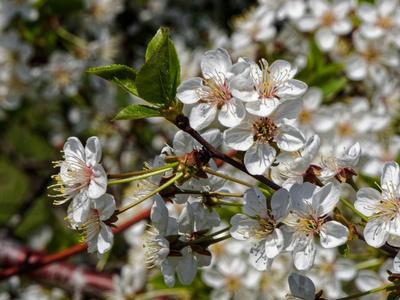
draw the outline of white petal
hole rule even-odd
[[[114,197],[109,194],[105,194],[100,197],[96,199],[93,201],[94,207],[95,209],[99,211],[100,215],[99,219],[102,221],[108,220],[113,214],[115,210],[115,206],[116,206]]]
[[[318,22],[316,18],[312,17],[305,17],[297,21],[298,30],[299,29],[300,31],[307,32],[312,31],[316,29],[318,25]]]
[[[281,123],[290,124],[294,122],[297,118],[303,107],[303,100],[300,98],[296,99],[295,99],[288,101],[286,101],[280,104],[274,115],[274,122],[279,124]]]
[[[81,142],[75,137],[70,137],[64,145],[63,150],[65,158],[66,161],[71,160],[76,161],[76,156],[78,156],[82,162],[86,162],[85,157],[85,150]]]
[[[194,139],[187,133],[183,131],[178,131],[175,135],[173,140],[173,144],[174,154],[177,155],[183,155],[192,152],[194,149]]]
[[[205,79],[210,78],[218,76],[225,77],[232,65],[231,59],[228,52],[225,49],[219,48],[216,50],[211,50],[206,52],[201,62],[201,69]]]
[[[200,130],[205,128],[212,123],[212,122],[215,118],[217,113],[217,106],[213,104],[209,103],[201,103],[197,104],[193,107],[189,116],[189,119],[191,127],[196,130]]]
[[[284,244],[283,236],[281,232],[277,227],[272,234],[268,235],[268,237],[264,240],[265,242],[265,246],[266,256],[271,259],[275,258],[277,256],[282,252]]]
[[[361,188],[357,193],[357,198],[354,204],[355,208],[360,212],[363,214],[368,217],[372,216],[375,213],[377,213],[381,210],[377,208],[377,203],[378,205],[380,200],[379,200],[382,196],[377,190],[370,188]]]
[[[337,40],[337,35],[333,33],[331,29],[329,28],[322,28],[318,29],[315,35],[316,41],[319,47],[322,51],[327,51],[331,50],[334,46]]]
[[[378,220],[379,219],[372,218],[374,219],[369,220],[366,225],[364,229],[364,236],[367,243],[371,246],[378,248],[384,245],[389,237],[389,233],[385,230],[385,223]]]
[[[245,111],[243,103],[241,101],[234,98],[231,98],[228,102],[223,105],[219,113],[218,119],[220,123],[224,126],[228,127],[232,127],[237,125],[244,119],[245,115]]]
[[[259,175],[264,174],[274,161],[276,154],[276,150],[267,143],[257,143],[252,147],[246,151],[244,159],[244,163],[249,173],[253,175]]]
[[[294,99],[303,95],[307,90],[307,85],[303,82],[298,80],[292,79],[288,79],[285,83],[284,87],[278,90],[275,94],[277,96],[282,100],[289,99]]]
[[[287,151],[289,152],[298,150],[302,147],[303,147],[306,142],[304,135],[296,128],[292,126],[288,125],[284,125],[284,126],[279,127],[279,133],[274,139],[277,143],[278,148],[282,150]]]
[[[400,172],[399,165],[395,162],[392,161],[385,164],[383,168],[381,179],[381,185],[383,189],[391,191],[397,191],[400,185]]]
[[[181,283],[187,285],[193,282],[197,272],[197,266],[198,268],[197,262],[192,253],[187,253],[179,262],[177,268],[178,277]]]
[[[289,213],[289,210],[291,203],[289,192],[284,188],[282,188],[273,194],[271,201],[271,205],[272,213],[275,217],[277,222],[281,222],[282,221],[286,218]]]
[[[249,218],[249,217],[242,214],[237,214],[232,217],[230,222],[232,226],[230,229],[230,233],[232,237],[238,240],[245,240],[249,238],[252,231],[253,230],[259,226],[259,222],[256,220]]]
[[[345,35],[349,33],[352,30],[353,24],[349,18],[345,18],[335,22],[332,26],[332,30],[335,34],[340,35]]]
[[[228,147],[232,148],[236,150],[245,151],[250,148],[253,144],[254,141],[252,133],[252,129],[248,123],[246,122],[242,122],[242,123],[235,127],[230,128],[224,131],[224,140]]]
[[[195,78],[191,78],[186,80],[181,83],[177,90],[177,92],[176,96],[182,103],[187,104],[193,104],[197,102],[201,99],[199,95],[199,92],[202,88],[202,79],[197,77]]]
[[[335,205],[338,203],[340,196],[341,193],[340,188],[337,187],[331,183],[329,183],[323,187],[316,192],[313,198],[312,204],[316,207],[318,207],[317,212],[318,216],[323,216],[329,214],[333,210]]]
[[[394,260],[394,270],[398,273],[400,273],[400,252],[398,252],[395,257]]]
[[[295,248],[294,252],[293,253],[294,264],[297,270],[306,270],[310,269],[313,264],[315,257],[316,251],[314,242],[311,239],[304,248],[300,249]]]
[[[249,188],[251,189],[246,190],[243,196],[244,200],[244,204],[243,208],[246,213],[250,216],[264,216],[267,212],[266,201],[265,197],[261,191],[258,188],[254,187]]]
[[[250,102],[246,103],[246,110],[250,113],[257,116],[266,117],[272,114],[278,107],[280,103],[280,101],[276,98],[268,98],[268,99],[253,101],[255,102]]]
[[[169,287],[173,287],[175,282],[175,278],[174,269],[168,260],[164,260],[161,265],[161,271],[164,277],[164,281],[167,286]]]
[[[99,163],[101,159],[102,153],[102,147],[98,138],[99,137],[91,137],[87,140],[85,150],[86,160],[86,164],[89,166],[93,166]]]
[[[317,188],[316,186],[310,183],[306,182],[302,184],[295,184],[291,187],[289,192],[292,202],[292,206],[294,210],[299,212],[304,211],[308,211],[308,208],[310,208],[312,203],[312,198],[314,193]]]
[[[308,277],[298,274],[292,272],[288,279],[289,284],[291,293],[292,295],[301,299],[310,300],[314,299],[315,297],[315,287],[313,283]]]
[[[353,56],[347,63],[345,70],[347,75],[349,79],[357,81],[361,80],[365,78],[367,74],[367,65],[365,61],[363,59],[356,56]]]
[[[250,253],[250,262],[254,268],[255,268],[260,271],[270,270],[273,260],[274,259],[269,259],[266,255],[265,247],[264,242],[260,241],[251,248]]]
[[[103,167],[101,165],[97,164],[92,169],[92,177],[89,184],[88,191],[88,196],[91,198],[95,199],[101,196],[106,192],[107,188],[107,183],[108,179]]]
[[[150,215],[152,222],[157,229],[160,230],[164,230],[167,228],[168,220],[169,213],[164,201],[160,196],[155,196],[154,199],[155,200],[151,210],[151,215]],[[161,231],[160,234],[162,234]]]
[[[320,239],[321,245],[325,248],[333,248],[346,243],[349,233],[349,232],[348,228],[338,222],[334,221],[330,221],[322,225],[322,230],[320,233]]]
[[[101,228],[99,232],[97,244],[97,249],[99,253],[103,254],[109,250],[110,250],[113,243],[113,233],[110,227],[109,227],[102,222],[100,224]]]

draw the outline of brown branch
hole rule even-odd
[[[176,118],[175,125],[180,129],[191,135],[191,136],[201,144],[211,153],[212,157],[222,160],[236,168],[242,171],[261,182],[265,184],[276,191],[280,189],[281,187],[270,180],[264,176],[260,175],[253,175],[248,172],[245,166],[241,163],[233,159],[217,149],[206,141],[201,135],[190,126],[188,118],[182,114]]]
[[[56,266],[60,267],[64,265],[68,268],[73,268],[78,269],[77,266],[55,263],[71,256],[84,251],[87,249],[87,244],[77,245],[53,254],[45,255],[31,250],[5,238],[1,238],[0,241],[0,266],[9,267],[0,273],[0,280],[6,279],[13,275],[27,273],[28,276],[36,278],[38,271],[42,278],[46,278],[51,279],[55,273]],[[112,233],[117,234],[143,219],[149,218],[150,213],[150,209],[147,209],[128,221],[119,226],[118,229],[114,229]],[[91,282],[90,279],[98,273],[91,271],[88,274],[88,278],[85,277],[86,282]],[[62,267],[59,271],[64,274]],[[92,284],[96,285],[96,280],[94,280]],[[99,283],[103,279],[99,277]],[[64,272],[72,274],[71,272]]]

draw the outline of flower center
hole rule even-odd
[[[217,106],[218,110],[228,101],[232,98],[225,76],[217,73],[213,78],[209,79],[205,79],[205,83],[202,88],[196,90],[197,93],[201,101],[211,103]]]
[[[379,18],[377,22],[377,25],[385,29],[390,29],[394,28],[394,25],[392,21],[390,16],[386,16],[386,17]]]
[[[262,117],[257,121],[253,123],[252,128],[254,139],[254,141],[260,142],[271,143],[278,132],[278,126],[274,123],[272,118],[264,117]]]
[[[321,20],[321,22],[322,26],[329,27],[331,27],[335,21],[336,19],[334,15],[330,12],[325,12],[322,17]]]

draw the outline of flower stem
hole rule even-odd
[[[174,168],[179,165],[179,162],[175,162],[173,163],[155,168],[143,170],[144,171],[139,171],[127,173],[119,174],[110,174],[108,175],[108,179],[120,178],[124,178],[142,175],[161,170],[169,169],[170,168]]]
[[[343,198],[340,198],[340,201],[346,205],[348,207],[356,214],[360,217],[366,222],[368,222],[369,219],[358,211],[357,211],[353,205]]]
[[[189,190],[181,189],[176,192],[178,194],[193,194],[209,196],[220,196],[235,197],[239,198],[243,197],[243,194],[235,193],[214,192],[213,191],[209,192],[205,191],[201,191]]]
[[[163,298],[167,296],[175,296],[183,300],[187,300],[191,299],[191,295],[189,291],[187,289],[183,288],[174,288],[170,289],[158,290],[150,291],[140,294],[136,294],[133,298],[139,300],[152,299],[159,298]]]
[[[357,270],[365,269],[370,268],[377,266],[383,265],[382,264],[382,260],[378,258],[374,258],[376,259],[373,259],[361,262],[356,265]]]
[[[359,189],[358,187],[351,176],[350,175],[348,179],[347,177],[346,183],[348,183],[357,193]]]
[[[115,216],[116,215],[117,215],[124,212],[129,209],[143,202],[156,194],[164,189],[177,181],[182,177],[184,176],[183,172],[176,174],[176,176],[175,176],[159,187],[142,198],[137,201],[130,204],[122,208],[116,210]]]
[[[245,166],[241,163],[234,159],[233,159],[217,149],[203,138],[199,133],[190,126],[189,120],[187,116],[180,114],[175,118],[174,124],[180,129],[184,131],[193,137],[197,141],[202,145],[209,151],[213,158],[216,158],[224,161],[232,166],[254,178],[263,183],[271,188],[276,191],[280,189],[281,187],[266,177],[262,175],[253,175],[248,172]]]
[[[364,292],[349,296],[341,298],[335,299],[338,300],[343,300],[356,299],[362,296],[367,295],[381,291],[386,290],[389,288],[394,287],[396,287],[396,284],[393,283],[379,288],[369,290],[369,291]]]
[[[142,179],[150,177],[156,175],[160,174],[173,170],[173,167],[168,166],[167,168],[160,169],[155,171],[144,173],[146,174],[130,177],[118,180],[110,181],[109,180],[108,185],[112,185],[116,184],[125,183]]]
[[[82,49],[87,49],[88,42],[69,32],[63,28],[61,27],[57,27],[56,32],[59,36],[74,45]]]
[[[204,236],[198,239],[190,241],[183,243],[183,246],[187,246],[200,243],[208,240],[213,241],[215,241],[211,239],[211,238],[229,230],[232,226],[229,226],[223,229],[206,236]]]
[[[222,174],[212,170],[212,169],[207,168],[205,171],[207,173],[218,177],[223,178],[227,180],[241,184],[248,187],[251,187],[252,185],[248,183],[235,178],[233,178],[229,176]],[[268,195],[272,194],[270,192],[266,190],[259,187],[256,188],[260,189],[263,192],[268,194]]]

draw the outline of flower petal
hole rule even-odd
[[[90,166],[94,166],[100,162],[102,154],[102,147],[100,142],[98,138],[94,136],[89,138],[86,143],[85,151],[86,161],[86,165]]]
[[[255,145],[246,151],[244,159],[244,163],[249,173],[253,175],[259,175],[264,174],[273,162],[276,156],[276,150],[267,143],[256,143]]]
[[[333,248],[346,243],[349,233],[349,232],[348,228],[341,224],[335,221],[330,221],[322,225],[322,229],[320,233],[320,239],[321,245],[325,248]]]
[[[217,112],[217,106],[211,103],[198,103],[193,107],[189,116],[189,119],[191,127],[196,130],[200,130],[205,128],[213,122],[216,116]]]
[[[389,237],[389,234],[385,229],[386,222],[382,222],[377,219],[373,218],[373,219],[369,220],[366,225],[364,229],[364,236],[366,241],[369,245],[373,247],[378,248],[384,245]]]
[[[373,215],[375,213],[377,213],[381,210],[376,206],[379,204],[380,198],[383,196],[377,190],[370,188],[361,188],[357,193],[357,198],[354,204],[355,208],[360,212],[366,216],[369,217]]]
[[[193,104],[197,102],[201,99],[199,95],[200,95],[199,92],[202,88],[202,79],[197,77],[193,78],[191,78],[184,81],[183,81],[177,89],[177,93],[176,96],[182,103],[187,104]]]
[[[107,180],[108,182],[107,176],[104,169],[100,164],[96,164],[92,169],[92,177],[89,184],[88,191],[88,195],[89,197],[94,199],[98,198],[103,195],[104,195],[107,189]]]

